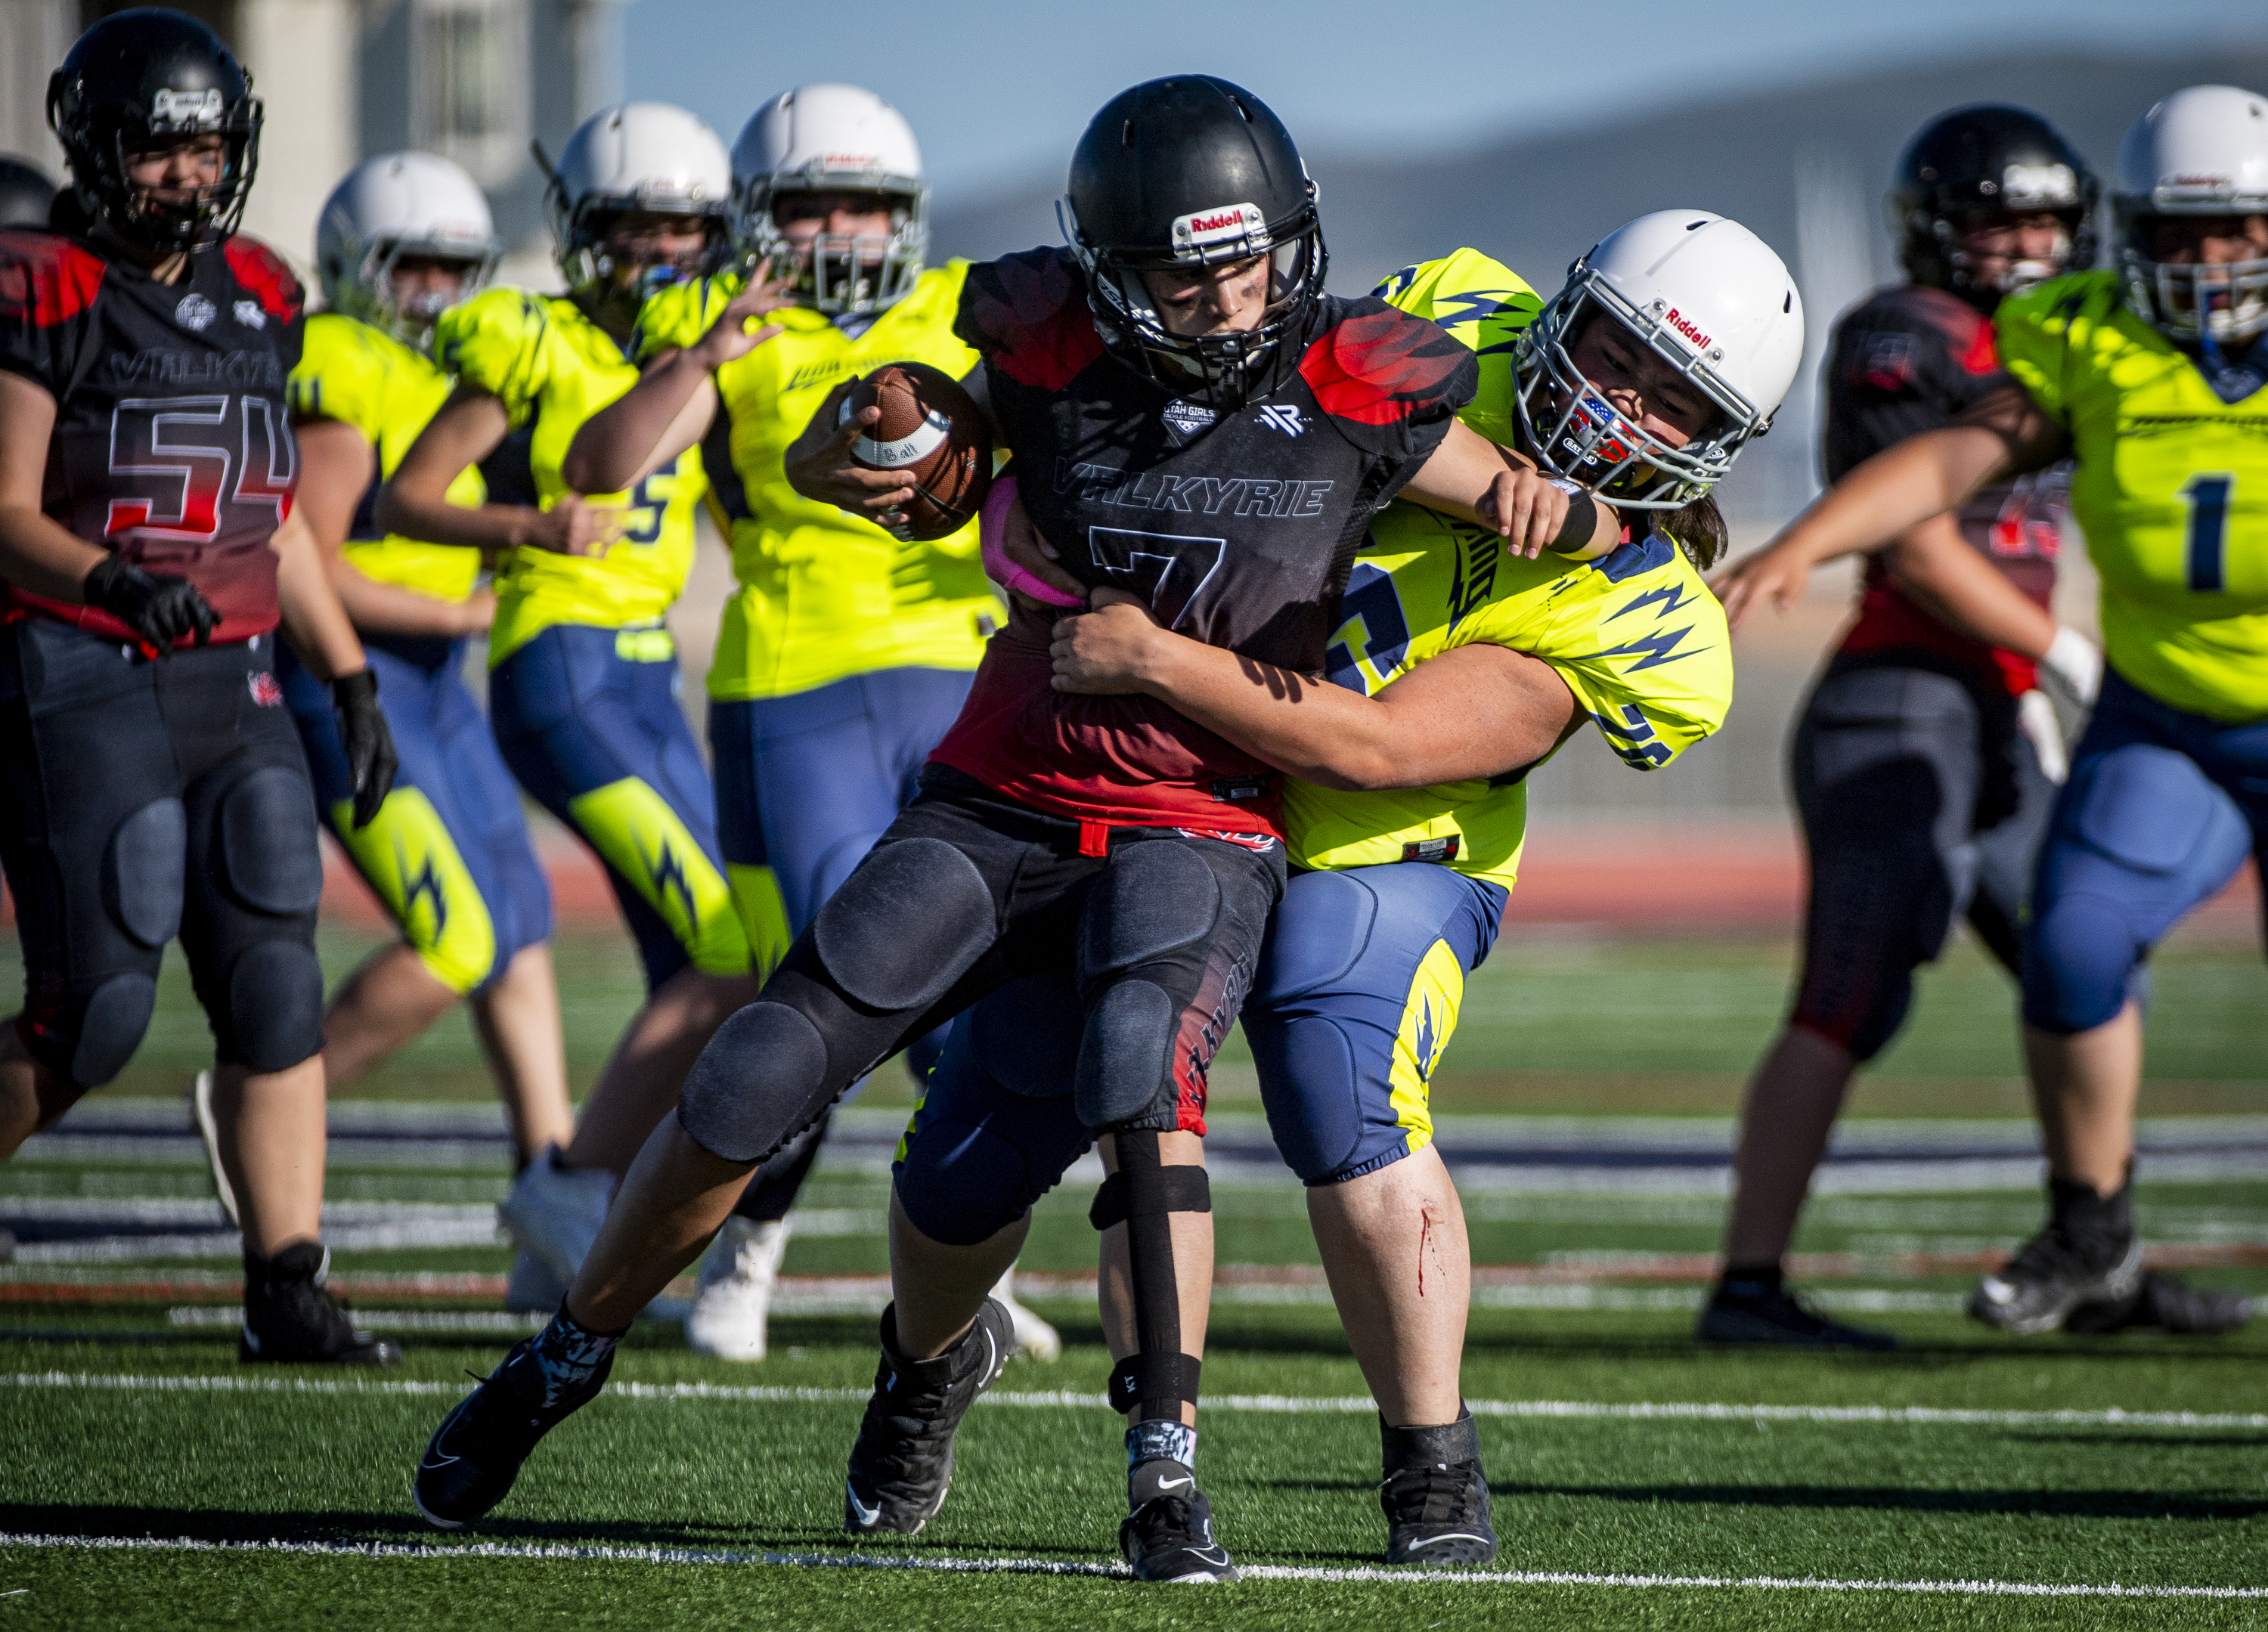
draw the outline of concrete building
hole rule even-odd
[[[317,209],[344,171],[366,156],[415,146],[463,163],[487,191],[501,232],[514,252],[504,272],[515,281],[554,284],[541,202],[543,182],[528,149],[534,139],[555,155],[581,118],[622,96],[619,0],[184,0],[175,7],[212,25],[250,70],[267,111],[257,177],[245,225],[306,268],[311,261]],[[47,77],[85,26],[125,6],[123,0],[0,0],[0,149],[36,159],[62,178],[62,155],[45,126]]]

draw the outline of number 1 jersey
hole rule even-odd
[[[290,513],[297,475],[296,447],[287,419],[286,379],[302,353],[304,299],[297,279],[267,246],[240,235],[190,257],[188,276],[170,285],[97,245],[50,232],[0,232],[0,367],[41,386],[57,403],[41,496],[44,514],[88,542],[114,550],[141,567],[194,582],[220,618],[214,639],[235,643],[275,628],[278,618],[272,533]],[[6,615],[41,613],[124,641],[133,633],[108,614],[8,587]]]

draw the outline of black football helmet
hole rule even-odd
[[[1904,268],[1915,282],[1949,290],[1990,311],[2006,295],[2094,262],[2092,215],[2101,184],[2073,147],[2043,118],[2020,107],[1985,104],[1953,110],[1931,121],[1910,142],[1899,161],[1896,180],[1886,204]],[[1962,240],[1981,215],[2053,212],[2067,223],[2066,252],[2051,261],[2019,261],[2006,273],[1987,279],[1970,268]]]
[[[41,169],[29,161],[11,155],[0,154],[0,228],[47,228],[56,186]]]
[[[1086,274],[1089,304],[1101,336],[1115,355],[1167,389],[1225,410],[1242,405],[1281,334],[1322,294],[1327,263],[1314,186],[1291,135],[1272,112],[1253,94],[1217,77],[1190,75],[1152,80],[1120,93],[1095,115],[1076,148],[1059,215],[1073,254]],[[1188,270],[1243,261],[1263,254],[1271,257],[1270,300],[1261,324],[1252,331],[1195,336],[1173,335],[1160,321],[1140,274],[1145,270]]]
[[[262,107],[251,92],[251,77],[211,28],[180,12],[149,6],[120,11],[96,23],[80,36],[48,83],[48,120],[64,148],[83,213],[133,241],[164,251],[200,250],[218,243],[236,232],[255,171]],[[186,198],[167,200],[136,192],[125,174],[128,155],[170,136],[219,134],[226,147],[222,180]]]

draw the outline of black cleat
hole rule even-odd
[[[895,1306],[886,1310],[880,1323],[883,1357],[850,1460],[845,1486],[844,1530],[853,1534],[917,1534],[943,1506],[954,1471],[955,1431],[971,1404],[995,1382],[1016,1349],[1012,1315],[1000,1303],[987,1298],[968,1331],[941,1356],[924,1361],[906,1360],[895,1349]]]
[[[1779,1282],[1745,1283],[1756,1289],[1736,1290],[1721,1281],[1697,1320],[1695,1335],[1703,1343],[1734,1345],[1765,1345],[1884,1351],[1896,1349],[1898,1341],[1890,1334],[1840,1323],[1817,1313]]]
[[[2125,1330],[2154,1328],[2179,1335],[2221,1335],[2245,1325],[2254,1312],[2254,1299],[2242,1294],[2192,1288],[2171,1274],[2146,1270],[2132,1295],[2124,1300],[2084,1303],[2073,1309],[2063,1322],[2066,1332],[2086,1334],[2106,1334]]]
[[[1487,1564],[1497,1557],[1499,1541],[1492,1527],[1490,1495],[1482,1469],[1476,1427],[1468,1411],[1454,1424],[1401,1429],[1381,1422],[1384,1477],[1380,1487],[1380,1501],[1388,1525],[1388,1564],[1428,1567]]]
[[[2143,1277],[2140,1245],[2132,1224],[2131,1166],[2126,1182],[2110,1196],[2099,1195],[2091,1185],[2050,1179],[2050,1222],[1998,1272],[1984,1278],[1967,1306],[1972,1318],[2019,1335],[2033,1335],[2056,1329],[2082,1304],[2125,1305],[2138,1294]]]
[[[541,1370],[531,1354],[536,1338],[523,1339],[477,1388],[453,1409],[436,1430],[422,1459],[413,1485],[413,1503],[428,1523],[445,1530],[460,1529],[488,1513],[509,1493],[521,1467],[544,1435],[599,1393],[611,1370],[615,1354],[609,1349],[585,1386],[567,1398],[551,1398]]]
[[[1145,1462],[1130,1473],[1129,1481],[1132,1511],[1120,1526],[1119,1544],[1136,1579],[1149,1582],[1189,1584],[1226,1583],[1240,1580],[1240,1573],[1214,1535],[1209,1501],[1195,1486],[1193,1471],[1182,1463],[1162,1459]]]
[[[291,1245],[269,1261],[247,1253],[244,1316],[239,1335],[239,1360],[246,1363],[392,1365],[400,1363],[402,1352],[395,1343],[354,1327],[342,1301],[324,1288],[328,1265],[328,1250],[312,1241]]]

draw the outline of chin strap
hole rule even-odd
[[[1099,1231],[1126,1224],[1138,1349],[1114,1367],[1107,1385],[1111,1407],[1118,1411],[1138,1410],[1138,1421],[1180,1421],[1180,1406],[1198,1400],[1201,1362],[1182,1351],[1178,1286],[1169,1216],[1175,1212],[1210,1213],[1209,1180],[1203,1167],[1162,1165],[1158,1132],[1145,1129],[1116,1134],[1119,1171],[1104,1180],[1090,1212],[1090,1222]]]

